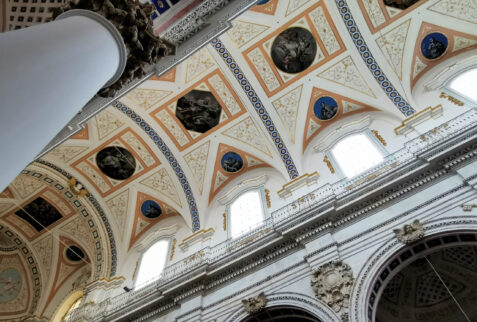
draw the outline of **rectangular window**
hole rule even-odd
[[[229,206],[229,229],[231,238],[236,238],[250,230],[259,226],[264,221],[265,217],[261,191],[259,190],[253,190],[244,193],[232,202]]]

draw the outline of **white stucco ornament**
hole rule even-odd
[[[243,305],[246,312],[253,314],[258,312],[266,306],[267,302],[266,296],[265,296],[264,292],[262,292],[257,296],[242,300]]]
[[[322,266],[312,274],[311,285],[318,300],[322,301],[325,303],[337,313],[345,314],[346,309],[349,307],[349,302],[350,294],[354,279],[351,268],[350,266],[342,262],[331,262]]]
[[[394,232],[395,233],[398,240],[403,243],[408,244],[418,240],[424,237],[424,229],[422,225],[419,221],[420,220],[416,220],[415,219],[413,223],[404,225],[403,229],[395,229]]]

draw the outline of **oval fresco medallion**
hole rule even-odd
[[[440,57],[444,54],[447,49],[448,45],[448,40],[446,36],[441,33],[436,32],[427,35],[421,42],[421,49],[422,55],[426,58],[431,60],[436,59]]]
[[[226,172],[233,173],[237,172],[242,169],[243,165],[243,161],[242,157],[238,154],[234,152],[228,152],[223,155],[223,156],[221,160],[221,165],[222,167]]]
[[[84,254],[82,250],[78,247],[73,245],[73,246],[68,247],[66,251],[66,257],[70,260],[74,262],[78,262],[84,258]]]
[[[162,210],[161,208],[155,201],[151,200],[147,200],[142,203],[141,208],[141,212],[143,216],[150,219],[154,219],[158,217],[162,214]]]
[[[258,1],[256,5],[263,5],[269,2],[271,0],[262,0]]]
[[[20,273],[14,268],[8,268],[0,271],[0,303],[4,303],[9,302],[15,299],[18,295],[21,289],[22,283],[22,278]]]
[[[111,146],[103,149],[97,154],[96,158],[96,162],[99,168],[104,174],[113,179],[118,180],[124,180],[130,177],[134,174],[136,167],[136,161],[133,155],[129,151],[122,147],[118,146]]]
[[[292,27],[281,32],[274,40],[271,49],[271,56],[274,63],[281,71],[292,74],[302,72],[312,64],[317,52],[317,44],[311,32],[301,27]]]
[[[314,104],[313,110],[316,117],[321,120],[329,120],[333,118],[337,114],[338,110],[338,104],[336,100],[331,97],[327,96],[323,96],[325,97],[320,97]]]

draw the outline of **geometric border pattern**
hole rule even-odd
[[[255,91],[237,64],[223,44],[217,37],[211,41],[212,45],[223,59],[245,92],[266,128],[279,152],[282,160],[284,163],[288,172],[290,179],[293,179],[299,176],[298,172],[289,152],[268,113]]]
[[[393,86],[379,66],[369,49],[360,32],[351,13],[345,0],[335,0],[341,15],[352,39],[357,49],[368,68],[382,89],[389,98],[405,116],[409,116],[414,115],[415,111]]]
[[[112,230],[109,221],[100,205],[94,196],[90,192],[86,195],[88,199],[94,207],[100,216],[102,220],[108,236],[111,252],[111,269],[109,277],[115,276],[117,267],[117,253],[116,246]],[[47,161],[38,158],[35,162],[46,166],[58,172],[68,179],[68,180],[74,177],[64,170],[53,164]],[[82,213],[82,216],[87,217],[88,213],[86,209],[81,210],[83,211],[78,211],[78,213]],[[98,236],[98,233],[92,230],[93,240]],[[95,226],[93,221],[88,221],[88,223],[91,228]],[[49,180],[43,180],[51,185],[54,182]],[[61,186],[53,185],[53,186],[58,189]],[[77,182],[81,184],[78,179]],[[22,172],[26,174],[28,173]]]
[[[199,231],[200,227],[199,215],[196,203],[191,189],[187,179],[182,169],[174,156],[166,144],[147,122],[144,121],[140,116],[127,106],[118,101],[114,101],[112,105],[132,119],[137,124],[140,126],[162,152],[173,169],[179,180],[183,189],[191,212],[193,232]]]

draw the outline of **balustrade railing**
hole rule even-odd
[[[159,295],[161,287],[183,275],[190,273],[205,264],[209,265],[238,252],[247,245],[269,233],[273,233],[279,225],[283,224],[289,219],[296,219],[299,215],[328,201],[341,198],[353,192],[377,178],[381,178],[398,167],[404,165],[417,158],[417,156],[430,150],[437,145],[442,144],[471,129],[477,132],[477,109],[473,109],[445,123],[406,143],[403,148],[386,157],[383,162],[359,175],[350,179],[346,178],[333,184],[328,183],[282,207],[272,212],[270,216],[259,225],[237,238],[226,240],[214,246],[205,248],[180,261],[166,267],[160,275],[142,285],[138,285],[132,291],[115,296],[94,306],[83,307],[75,311],[73,321],[82,320],[87,316],[109,315],[155,292]]]

